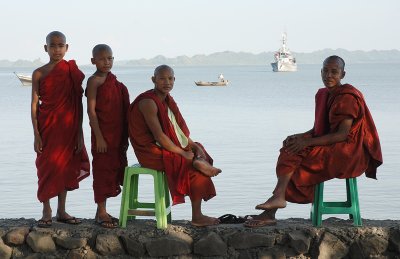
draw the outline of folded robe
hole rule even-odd
[[[286,191],[286,200],[291,202],[300,203],[308,203],[313,201],[314,189],[315,184],[334,178],[348,178],[357,177],[365,172],[367,177],[376,178],[377,167],[383,163],[381,148],[378,134],[372,117],[361,92],[349,84],[345,84],[337,88],[331,93],[324,89],[320,89],[316,95],[316,113],[313,136],[319,136],[324,134],[336,132],[343,119],[350,118],[354,120],[346,141],[337,143],[331,145],[310,147],[295,155],[290,155],[281,148],[276,170],[278,176],[294,172]]]
[[[96,106],[95,110],[101,132],[107,144],[107,153],[97,153],[96,148],[96,139],[93,128],[91,132],[91,148],[93,159],[92,163],[93,169],[93,182],[94,198],[96,203],[103,202],[108,198],[117,196],[121,191],[120,187],[123,183],[124,170],[127,165],[126,147],[128,146],[127,112],[129,105],[129,94],[126,86],[117,80],[115,75],[109,72],[104,83],[97,88],[96,102]]]
[[[175,145],[180,146],[178,139],[171,123],[168,117],[168,106],[173,113],[179,126],[185,135],[189,138],[190,132],[184,120],[174,99],[168,94],[164,103],[157,97],[153,90],[149,90],[139,95],[130,106],[128,113],[129,137],[136,156],[140,164],[145,167],[157,170],[165,171],[173,202],[173,204],[184,203],[184,195],[189,195],[192,200],[197,200],[201,199],[208,200],[216,195],[215,188],[210,177],[206,176],[199,172],[192,166],[192,162],[179,155],[162,148],[158,145],[146,123],[142,114],[139,109],[138,104],[142,99],[151,99],[156,103],[158,110],[157,115],[164,133],[172,140]],[[206,154],[208,162],[212,164],[212,158],[205,152],[204,147],[201,146]]]
[[[79,182],[89,175],[90,169],[89,161],[85,146],[82,147],[82,151],[78,153],[75,151],[78,140],[78,135],[81,128],[82,104],[82,98],[83,90],[81,85],[85,75],[80,71],[73,60],[69,61],[62,60],[44,77],[39,81],[39,97],[40,103],[37,116],[38,118],[38,128],[43,144],[43,152],[37,154],[36,163],[38,179],[38,191],[37,196],[40,202],[46,201],[65,190],[71,190],[79,188]]]

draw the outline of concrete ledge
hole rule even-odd
[[[163,257],[186,258],[331,258],[400,258],[400,221],[384,220],[363,220],[364,227],[353,227],[351,221],[332,218],[323,221],[323,227],[319,228],[312,227],[310,220],[300,219],[279,220],[277,226],[250,229],[244,227],[240,224],[235,225],[229,224],[202,228],[192,227],[188,221],[173,221],[166,230],[158,230],[154,220],[138,220],[128,222],[127,229],[105,229],[95,225],[92,219],[84,219],[82,224],[75,226],[54,222],[51,228],[37,228],[35,219],[0,219],[0,258],[135,258],[156,258]]]

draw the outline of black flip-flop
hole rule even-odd
[[[70,217],[72,218],[64,218],[66,219],[58,218],[55,220],[58,222],[67,224],[76,225],[81,224],[82,222],[81,220],[75,217]]]
[[[246,220],[246,218],[240,217],[235,216],[237,215],[229,214],[225,214],[218,218],[219,219],[221,224],[240,224],[245,222]]]
[[[113,229],[117,227],[117,225],[111,220],[107,220],[101,221],[103,220],[97,221],[99,220],[95,220],[95,224],[96,224],[104,228]]]
[[[44,228],[48,228],[52,226],[52,219],[46,220],[41,219],[37,221],[37,227]]]

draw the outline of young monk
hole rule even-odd
[[[74,60],[66,61],[63,58],[68,49],[65,35],[58,31],[53,31],[47,35],[44,47],[50,59],[47,64],[35,70],[32,75],[32,90],[31,113],[34,135],[34,149],[37,154],[36,163],[38,179],[38,188],[37,197],[43,204],[43,212],[42,217],[38,222],[38,227],[50,227],[52,223],[52,212],[49,200],[58,195],[58,207],[56,215],[56,221],[71,224],[80,224],[80,220],[67,214],[65,206],[67,191],[79,188],[79,182],[90,174],[90,166],[88,156],[84,145],[82,129],[82,98],[83,90],[81,85],[85,75],[79,70]]]
[[[126,86],[118,81],[115,75],[111,73],[114,58],[111,48],[105,44],[98,44],[93,48],[91,61],[96,67],[96,72],[88,79],[86,91],[88,115],[90,120],[91,131],[93,178],[94,199],[97,204],[97,210],[95,218],[95,222],[101,226],[107,228],[115,228],[118,224],[118,220],[107,213],[106,206],[106,202],[107,198],[117,196],[121,191],[120,185],[122,185],[124,169],[127,165],[127,160],[126,153],[128,144],[127,112],[129,105],[129,95]]]
[[[249,221],[245,222],[245,226],[252,227],[259,227],[276,223],[275,215],[277,210],[286,207],[287,201],[297,203],[312,203],[314,196],[314,188],[316,184],[334,178],[350,178],[357,177],[365,172],[367,177],[376,179],[377,168],[383,163],[379,137],[371,115],[361,92],[349,84],[342,85],[341,81],[345,75],[345,63],[343,59],[337,56],[329,56],[323,63],[321,75],[325,88],[319,89],[316,95],[315,124],[313,128],[307,132],[288,136],[283,143],[278,160],[276,170],[278,181],[272,196],[264,203],[257,205],[256,208],[265,211]]]
[[[202,214],[201,206],[202,200],[206,201],[217,195],[211,178],[219,174],[221,170],[212,166],[213,161],[202,145],[193,141],[189,136],[189,130],[180,112],[176,103],[170,94],[175,82],[174,72],[172,68],[166,65],[161,65],[155,69],[152,79],[155,87],[139,95],[130,106],[128,114],[129,134],[131,143],[139,163],[144,167],[166,172],[169,187],[174,205],[185,202],[184,198],[185,194],[190,197],[192,208],[192,219],[191,224],[195,226],[206,226],[218,224],[220,220]]]

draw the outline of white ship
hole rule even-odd
[[[275,53],[274,58],[274,62],[270,64],[272,67],[274,72],[290,72],[297,71],[297,67],[296,60],[293,56],[289,50],[286,45],[287,37],[286,33],[282,33],[282,45],[280,49],[276,52]]]

